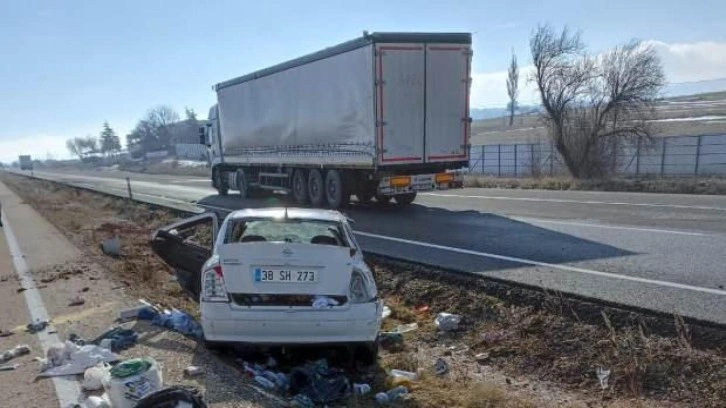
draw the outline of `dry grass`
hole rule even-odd
[[[466,175],[465,180],[465,187],[490,188],[523,189],[568,190],[600,191],[640,192],[683,194],[697,194],[726,195],[726,179],[720,178],[705,178],[701,179],[689,178],[629,179],[587,180],[579,180],[567,177],[517,178],[500,178],[471,175]]]

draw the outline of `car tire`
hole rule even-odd
[[[320,207],[324,205],[326,196],[325,191],[324,180],[320,170],[316,169],[309,170],[307,186],[308,184],[308,189],[310,204],[315,207]]]
[[[415,199],[418,193],[414,192],[410,192],[412,193],[399,194],[395,196],[396,204],[401,207],[404,207],[410,205]]]
[[[347,206],[350,200],[350,194],[344,182],[344,178],[341,172],[337,170],[329,170],[326,175],[325,180],[325,197],[329,208],[336,209],[343,208]]]
[[[215,187],[219,195],[224,196],[228,195],[228,188],[227,183],[222,178],[223,172],[218,168],[213,169],[213,187]]]
[[[355,361],[362,364],[366,366],[371,366],[377,363],[379,346],[378,348],[378,341],[368,342],[360,344],[355,347],[354,355]]]
[[[236,173],[237,188],[239,191],[241,199],[245,199],[249,197],[249,187],[246,175],[243,169],[239,169]]]
[[[293,174],[291,182],[291,188],[293,197],[296,203],[302,205],[308,204],[310,200],[309,197],[308,184],[308,180],[305,173],[305,170],[301,169],[296,169]]]

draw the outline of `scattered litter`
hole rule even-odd
[[[104,386],[109,397],[109,400],[114,408],[130,408],[137,407],[137,402],[144,397],[152,393],[162,389],[163,385],[161,369],[155,360],[148,357],[130,359],[122,362],[113,367],[110,371],[110,379]]]
[[[121,256],[120,255],[121,244],[118,236],[114,236],[113,238],[107,239],[101,242],[101,249],[104,254],[115,257]]]
[[[135,344],[138,339],[138,334],[133,330],[129,329],[125,329],[119,326],[117,326],[104,333],[92,341],[92,343],[104,348],[115,352],[118,351],[124,350]]]
[[[448,332],[457,330],[460,322],[461,322],[461,316],[459,315],[442,312],[438,314],[435,320],[435,324],[441,331]]]
[[[30,353],[31,349],[28,345],[17,345],[17,346],[0,354],[0,363],[4,363],[17,357]]]
[[[386,383],[387,387],[394,388],[399,386],[403,386],[408,389],[410,389],[413,387],[413,383],[418,380],[418,375],[415,373],[402,370],[392,369],[389,373]]]
[[[40,359],[42,366],[39,376],[46,377],[79,374],[83,374],[87,368],[95,366],[102,362],[110,363],[119,360],[119,357],[111,351],[96,345],[91,345],[79,346],[68,340],[65,344],[58,343],[49,347],[47,354],[47,359]]]
[[[150,303],[142,299],[139,299],[140,305],[130,308],[121,310],[119,313],[118,320],[125,321],[133,319],[152,320],[155,315],[159,313]]]
[[[87,342],[82,338],[76,334],[74,333],[70,333],[68,337],[68,340],[79,346],[82,346],[86,344]]]
[[[386,392],[381,392],[375,395],[375,399],[378,403],[384,405],[394,401],[402,399],[404,395],[408,394],[409,390],[405,387],[401,386],[398,386]]]
[[[258,375],[254,377],[254,381],[258,383],[261,386],[266,389],[274,389],[275,385],[272,381],[261,375]]]
[[[378,335],[378,342],[382,347],[387,348],[402,344],[403,342],[403,338],[402,334],[396,331],[397,332],[380,332]]]
[[[414,331],[418,329],[418,324],[414,322],[415,323],[397,325],[396,332],[401,333],[405,333]]]
[[[381,317],[382,315],[382,319],[386,319],[386,318],[390,317],[390,316],[392,312],[390,308],[390,307],[384,305],[383,307]]]
[[[486,362],[489,361],[490,357],[489,353],[485,353],[487,352],[483,353],[480,353],[475,355],[475,358],[477,362],[481,364]]]
[[[200,391],[194,387],[184,386],[172,386],[149,394],[137,402],[136,408],[158,408],[162,407],[187,408],[207,408]]]
[[[290,402],[291,407],[298,408],[312,408],[315,406],[311,399],[306,395],[302,394],[296,394]]]
[[[103,388],[103,384],[109,380],[110,376],[110,366],[104,363],[99,363],[98,365],[88,368],[84,373],[84,378],[82,384],[82,388],[89,391],[94,391],[99,390]]]
[[[14,334],[12,331],[8,331],[1,329],[0,330],[0,337],[8,337]]]
[[[189,366],[184,369],[184,374],[191,377],[198,376],[204,374],[204,372],[202,368],[197,366]]]
[[[596,370],[596,374],[602,389],[604,390],[608,388],[608,383],[609,377],[611,373],[611,370],[602,368],[603,367],[598,367]]]
[[[430,311],[430,307],[427,305],[422,305],[418,306],[414,309],[416,313],[421,313],[419,314],[427,313]]]
[[[362,396],[368,394],[371,390],[371,388],[369,384],[363,383],[354,383],[353,385],[354,393],[357,395]]]
[[[313,298],[312,307],[315,309],[321,309],[330,308],[334,306],[338,306],[339,302],[332,298],[325,296],[316,296]]]
[[[110,408],[110,403],[107,398],[107,394],[101,397],[97,396],[91,396],[86,399],[86,408]]]
[[[13,371],[17,369],[21,365],[16,363],[17,364],[10,364],[0,365],[0,372],[3,371]]]
[[[81,296],[76,296],[75,298],[71,299],[71,300],[68,305],[69,306],[79,306],[85,304],[85,299]]]
[[[21,293],[25,291],[26,290],[27,290],[26,288],[22,287],[20,289],[19,287],[16,291],[17,293]]]
[[[184,312],[175,309],[161,313],[156,312],[147,314],[144,308],[144,312],[139,314],[140,319],[152,316],[152,324],[170,329],[191,337],[197,339],[203,339],[203,334],[202,328],[200,325],[192,316]]]
[[[89,287],[85,287],[81,289],[81,292],[85,292],[84,293],[89,291],[90,289]]]
[[[499,330],[497,331],[493,331],[485,333],[481,335],[482,341],[486,343],[487,346],[491,346],[496,344],[500,342],[505,339],[509,334],[503,330]]]
[[[289,382],[286,375],[282,373],[278,373],[268,370],[262,371],[262,376],[272,382],[276,388],[285,389],[289,386]]]
[[[43,330],[48,326],[49,322],[47,321],[42,321],[38,320],[38,321],[26,325],[26,330],[30,333],[36,333]]]
[[[329,368],[327,360],[321,359],[293,369],[290,375],[290,390],[292,394],[303,394],[310,398],[315,403],[325,404],[345,397],[349,395],[351,389],[349,381],[342,371]]]
[[[434,367],[435,374],[440,376],[445,374],[449,372],[449,367],[447,362],[441,358],[437,358],[435,362]]]

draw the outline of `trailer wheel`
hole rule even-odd
[[[325,189],[324,184],[323,177],[319,169],[313,169],[309,171],[308,180],[308,188],[310,203],[315,207],[320,207],[324,204],[325,200]]]
[[[336,170],[329,170],[326,175],[325,182],[325,196],[329,207],[334,209],[346,207],[350,199],[350,194],[347,189],[340,171]]]
[[[402,207],[410,205],[415,199],[417,194],[416,192],[413,192],[409,193],[399,194],[395,196],[396,203],[397,205]]]
[[[218,167],[213,170],[213,185],[217,190],[219,195],[224,196],[228,195],[228,188],[227,183],[223,180],[222,173]]]
[[[386,195],[376,194],[375,196],[378,203],[382,205],[385,205],[391,202],[392,196],[388,195]]]
[[[240,198],[244,199],[248,198],[249,194],[249,186],[246,177],[246,175],[243,169],[238,169],[236,175],[237,188],[240,193]]]
[[[296,203],[303,205],[309,203],[308,184],[307,178],[304,169],[296,169],[293,174],[292,179],[292,191],[293,197]]]

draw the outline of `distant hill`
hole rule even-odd
[[[485,108],[481,109],[475,108],[470,109],[470,115],[473,120],[479,120],[490,119],[508,116],[509,113],[504,106],[500,108]],[[525,115],[533,113],[539,112],[541,108],[539,105],[523,105],[517,109],[516,115]]]
[[[717,92],[722,91],[726,91],[726,78],[719,79],[693,82],[676,83],[667,85],[664,90],[664,95],[667,97],[683,96]]]

